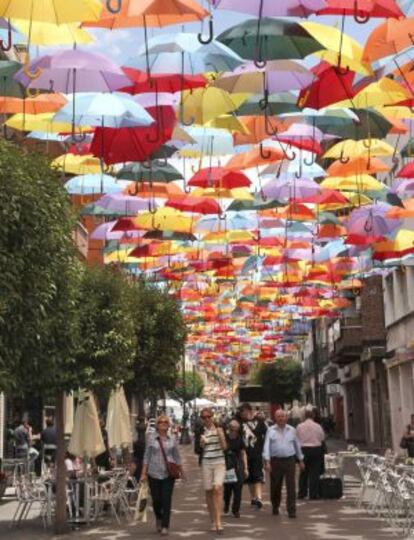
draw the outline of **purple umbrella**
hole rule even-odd
[[[326,0],[214,0],[213,2],[217,8],[245,13],[258,17],[306,17],[326,7],[327,3]]]
[[[347,231],[351,234],[366,234],[370,236],[385,236],[393,232],[401,224],[401,220],[387,217],[387,214],[391,208],[390,204],[382,203],[376,203],[378,204],[369,205],[356,209],[351,213],[346,224]]]
[[[117,220],[106,222],[101,224],[95,228],[91,235],[91,240],[100,240],[104,241],[115,240],[119,240],[123,238],[138,238],[143,236],[146,231],[135,230],[127,231],[114,231],[110,230],[117,224]]]
[[[23,85],[30,88],[47,90],[64,93],[89,92],[111,92],[131,84],[131,82],[121,69],[108,58],[99,54],[74,49],[76,50],[64,50],[41,56],[22,69],[15,75],[15,79]]]
[[[253,62],[248,62],[237,68],[231,72],[226,72],[213,84],[230,92],[246,92],[258,94],[266,90],[270,94],[305,88],[314,82],[314,74],[298,62],[290,60],[274,60],[268,61],[264,69],[259,70]]]
[[[124,215],[136,215],[139,211],[143,210],[147,211],[154,210],[157,208],[156,202],[151,200],[123,194],[111,194],[109,195],[105,195],[95,202],[95,206],[118,213],[124,213]]]
[[[391,192],[396,194],[400,197],[405,198],[409,198],[414,197],[414,178],[408,179],[398,179],[394,182],[392,187]]]
[[[320,186],[312,179],[296,179],[287,181],[283,179],[270,180],[266,185],[263,186],[263,193],[265,197],[282,201],[305,199],[320,194],[321,190]]]

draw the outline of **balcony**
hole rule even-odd
[[[363,342],[363,337],[362,326],[360,317],[354,318],[347,318],[341,321],[340,333],[339,338],[335,341],[332,361],[339,364],[346,364],[356,360],[361,355]]]
[[[88,251],[89,235],[87,229],[78,221],[76,227],[72,234],[72,237],[76,247],[82,258],[86,260],[88,255]]]

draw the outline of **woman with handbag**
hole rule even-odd
[[[168,535],[170,520],[172,496],[175,480],[179,478],[184,479],[184,475],[177,443],[176,439],[168,434],[170,423],[169,417],[162,415],[157,418],[156,425],[156,432],[148,438],[143,463],[143,467],[140,480],[142,482],[148,481],[153,504],[154,513],[156,518],[156,525],[157,531],[164,535]]]
[[[241,432],[240,424],[236,420],[232,420],[229,424],[226,434],[227,448],[225,457],[226,459],[226,470],[224,482],[224,513],[229,514],[231,500],[233,497],[232,508],[232,513],[235,518],[239,518],[242,495],[242,490],[244,481],[249,475],[248,469],[247,456],[243,439]]]

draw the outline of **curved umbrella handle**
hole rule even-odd
[[[359,24],[363,24],[367,23],[370,19],[370,14],[368,13],[361,12],[358,8],[358,0],[354,0],[354,20]]]
[[[296,172],[294,173],[296,178],[299,179],[303,176],[303,166],[302,161],[301,159],[299,163],[299,167],[298,171],[294,171]]]
[[[292,154],[293,155],[289,156],[286,150],[284,150],[284,158],[291,162],[295,160],[297,155],[295,151],[292,150]]]
[[[213,17],[211,16],[208,23],[209,31],[208,37],[206,38],[203,37],[202,33],[198,33],[197,37],[199,42],[204,45],[208,44],[212,42],[214,38],[214,28]]]
[[[39,96],[40,94],[40,89],[35,89],[28,87],[26,89],[26,96],[29,98],[35,98]]]
[[[369,137],[368,142],[367,144],[366,139],[363,139],[362,142],[363,146],[368,149],[370,149],[372,146],[372,139],[370,138]]]
[[[261,59],[260,49],[260,45],[259,43],[256,47],[253,61],[255,66],[259,69],[263,69],[267,64],[267,60],[262,58]]]
[[[187,127],[192,126],[195,122],[195,117],[193,116],[191,116],[189,120],[185,121],[184,118],[183,114],[181,114],[180,121],[180,123]]]
[[[219,220],[224,221],[226,220],[226,216],[225,211],[223,214],[222,210],[218,215]]]
[[[13,40],[11,24],[9,19],[8,24],[8,31],[7,29],[8,35],[8,40],[7,44],[3,39],[0,39],[0,49],[5,52],[7,52],[11,50],[13,45]]]
[[[346,157],[345,159],[344,154],[344,152],[342,151],[339,158],[340,163],[345,164],[349,162],[350,161],[350,157]]]
[[[263,143],[260,143],[259,148],[261,158],[266,160],[271,158],[271,152],[270,150],[265,153],[263,146]]]
[[[314,153],[312,153],[312,157],[309,163],[306,159],[305,157],[303,161],[307,166],[311,166],[315,164],[316,162],[316,154]]]
[[[43,69],[39,67],[33,72],[31,71],[30,70],[28,62],[27,62],[23,68],[23,71],[24,73],[29,79],[34,80],[35,80],[40,77],[40,76],[43,72]]]
[[[148,209],[148,210],[151,215],[155,215],[157,211],[156,207],[155,209],[155,204],[153,207],[150,202]]]
[[[117,14],[121,11],[122,7],[122,0],[106,0],[106,7],[109,12],[113,14]],[[114,5],[113,3],[114,1]]]

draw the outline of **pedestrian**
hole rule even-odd
[[[141,482],[148,481],[153,504],[153,508],[156,520],[156,530],[163,535],[168,535],[170,524],[170,520],[172,501],[172,496],[175,482],[175,478],[171,475],[169,463],[174,463],[179,471],[181,479],[185,479],[184,473],[182,467],[180,455],[176,439],[168,433],[170,425],[169,417],[165,415],[160,415],[156,421],[156,431],[148,436],[147,441],[140,480]]]
[[[227,449],[225,453],[226,467],[226,473],[234,475],[229,481],[225,481],[224,486],[224,513],[228,515],[231,502],[232,513],[235,518],[239,518],[242,496],[242,492],[244,480],[248,477],[248,470],[247,457],[244,442],[241,433],[241,425],[235,420],[231,420],[226,431],[226,435]]]
[[[287,424],[288,416],[286,412],[282,409],[278,409],[275,413],[275,424],[268,429],[266,435],[263,452],[263,457],[265,461],[265,468],[270,474],[270,495],[272,506],[273,514],[278,516],[281,499],[282,486],[284,479],[286,483],[287,497],[286,505],[289,518],[296,518],[296,488],[295,484],[296,468],[296,458],[299,462],[301,470],[304,470],[303,456],[297,436],[295,428]]]
[[[262,452],[267,430],[267,426],[263,417],[259,416],[253,417],[253,409],[249,403],[243,403],[239,408],[237,417],[242,427],[242,434],[246,450],[249,474],[246,482],[249,486],[251,497],[251,505],[259,509],[263,508],[262,497],[262,487],[264,479],[263,468],[263,463]]]
[[[323,448],[325,439],[325,434],[320,424],[314,421],[314,413],[311,411],[306,411],[304,421],[297,426],[297,434],[304,457],[305,469],[300,473],[299,484],[299,488],[298,499],[304,499],[309,495],[310,500],[314,500],[319,498],[319,479],[322,469],[323,471],[324,452]]]
[[[55,462],[57,446],[57,432],[52,418],[46,418],[46,427],[41,433],[40,438],[42,445],[42,453],[44,462],[51,463]]]
[[[14,435],[16,454],[16,459],[22,459],[27,460],[28,467],[29,471],[34,464],[40,453],[32,445],[33,441],[33,437],[32,428],[27,418],[23,418],[21,422],[14,431]]]
[[[223,487],[225,472],[225,453],[227,446],[225,435],[223,429],[215,424],[213,420],[213,411],[209,408],[202,408],[200,415],[203,424],[202,428],[197,431],[195,443],[195,451],[199,456],[202,469],[202,474],[207,506],[211,522],[211,530],[219,534],[223,533],[221,518],[223,495]]]
[[[408,457],[414,458],[414,414],[412,414],[410,420],[410,424],[408,424],[402,435],[401,441],[400,443],[400,447],[407,450]]]

